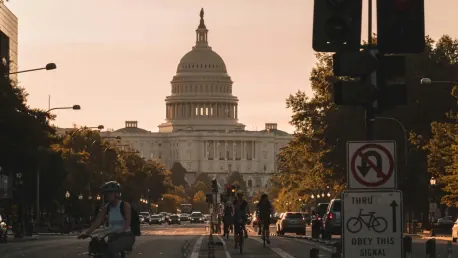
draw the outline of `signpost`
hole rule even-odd
[[[349,190],[344,192],[342,200],[343,204],[342,220],[343,242],[343,250],[345,258],[359,258],[380,257],[401,258],[403,253],[402,218],[402,193],[396,190],[376,191],[368,191],[366,192]]]
[[[347,142],[348,167],[347,171],[348,185],[348,189],[393,189],[397,186],[396,163],[396,143],[393,141],[371,141],[367,142]]]

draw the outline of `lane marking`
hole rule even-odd
[[[217,236],[221,242],[222,242],[223,246],[226,256],[226,258],[231,258],[230,252],[229,254],[225,241],[220,237],[222,236],[217,235]]]
[[[327,252],[332,253],[334,252],[334,247],[332,248],[325,247],[321,245],[317,244],[314,242],[300,239],[294,238],[290,238],[288,239],[293,239],[295,241],[305,243],[316,246],[317,247],[320,249],[321,249]]]
[[[271,247],[268,245],[265,246],[269,248],[278,255],[283,258],[297,258],[293,256],[287,253],[287,252],[280,248],[275,248]],[[249,237],[252,239],[262,244],[263,244],[263,241],[261,239],[257,238]]]
[[[190,258],[198,258],[199,256],[200,249],[203,239],[204,236],[202,236],[198,238],[195,244],[191,255]]]

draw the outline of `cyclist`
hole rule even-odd
[[[248,236],[247,231],[245,226],[249,212],[248,202],[244,199],[244,193],[241,189],[236,192],[237,197],[233,204],[234,206],[234,234],[236,240],[237,236],[240,226],[244,232],[244,237],[248,239]],[[237,248],[237,241],[235,241],[235,248]]]
[[[231,202],[229,200],[227,203],[226,201],[223,212],[224,233],[224,234],[228,236],[230,231],[233,224],[233,206]]]
[[[106,253],[107,257],[115,257],[115,255],[122,251],[131,250],[135,240],[135,235],[131,231],[131,205],[128,203],[121,200],[121,187],[119,183],[115,181],[111,181],[104,184],[101,188],[101,192],[103,193],[103,197],[106,204],[101,207],[95,220],[86,232],[78,236],[79,239],[84,239],[101,226],[107,214],[109,227],[106,234],[115,233],[109,237]]]
[[[268,198],[268,195],[264,193],[263,195],[262,193],[259,203],[257,204],[258,214],[257,212],[258,220],[258,227],[259,231],[258,234],[261,234],[261,230],[264,229],[265,231],[266,237],[266,241],[269,245],[270,244],[269,233],[270,235],[269,230],[271,214],[273,213],[273,208],[271,203]]]

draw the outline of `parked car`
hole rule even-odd
[[[327,210],[323,217],[322,221],[323,227],[322,238],[325,239],[331,239],[333,234],[334,235],[341,235],[341,200],[339,199],[332,199],[327,208]]]
[[[155,224],[159,224],[159,225],[165,222],[164,218],[162,217],[164,216],[158,215],[152,215],[151,217],[150,215],[150,219],[149,223],[150,225]]]
[[[458,238],[458,219],[457,219],[454,224],[452,230],[452,240],[453,242],[457,242]]]
[[[277,234],[283,235],[286,233],[295,233],[299,235],[305,235],[306,233],[306,225],[305,220],[300,212],[285,212],[281,217],[279,221],[278,220],[276,226],[277,230]]]
[[[180,225],[181,223],[180,217],[177,215],[171,215],[169,218],[168,224],[170,225],[172,224],[176,224]]]

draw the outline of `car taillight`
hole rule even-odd
[[[332,220],[334,216],[334,215],[331,211],[328,216],[329,219]]]

